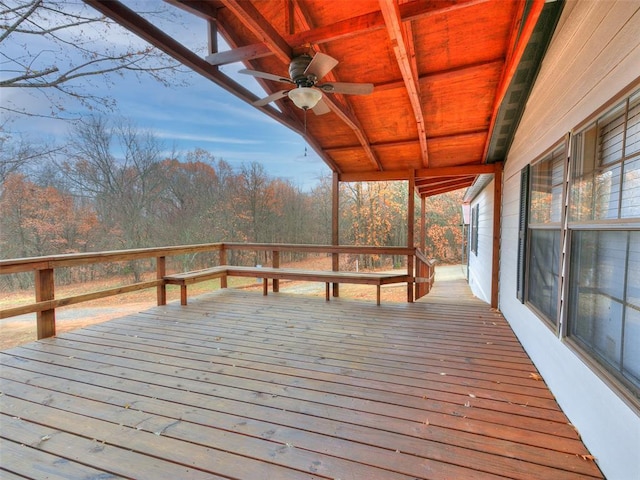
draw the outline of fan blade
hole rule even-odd
[[[256,77],[265,79],[275,81],[292,84],[294,83],[288,78],[268,73],[264,72],[257,71],[245,69],[242,69],[237,72],[244,74],[250,75]]]
[[[304,72],[305,75],[313,74],[316,78],[316,79],[320,79],[332,70],[339,62],[334,58],[328,55],[321,53],[316,53]]]
[[[324,92],[331,93],[347,94],[360,95],[367,95],[372,93],[374,89],[374,85],[371,83],[355,83],[338,82],[334,83],[328,83],[321,85],[316,86]]]
[[[274,93],[266,97],[261,99],[254,102],[253,101],[253,105],[258,107],[267,105],[267,104],[272,102],[283,98],[288,96],[288,90],[283,90]]]
[[[331,111],[324,99],[320,99],[320,100],[313,109],[312,109],[315,115],[323,115],[330,112]]]

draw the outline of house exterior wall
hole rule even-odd
[[[520,170],[563,139],[565,135],[606,106],[622,92],[640,82],[640,1],[595,1],[582,0],[567,2],[524,112],[505,164],[503,182],[499,307],[546,381],[572,423],[577,429],[608,479],[640,478],[640,418],[637,409],[625,402],[567,343],[516,296],[520,179]],[[484,283],[487,273],[478,270],[490,269],[490,258],[486,261],[474,260],[474,275]],[[476,201],[492,203],[490,184]]]
[[[478,224],[478,246],[477,253],[469,251],[468,268],[468,278],[469,284],[474,295],[487,303],[491,302],[491,282],[492,278],[491,271],[492,266],[493,240],[492,234],[493,226],[494,181],[491,181],[470,204],[472,213],[477,204],[479,213]]]

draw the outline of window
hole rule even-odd
[[[570,283],[569,337],[575,340],[587,352],[621,380],[634,386],[637,393],[640,389],[640,231],[596,231],[575,231],[572,238],[572,265]]]
[[[558,326],[558,310],[559,288],[562,197],[566,159],[566,150],[564,142],[532,165],[530,170],[528,219],[527,258],[525,293],[525,300],[549,323]]]
[[[640,91],[626,102],[618,106],[591,125],[574,136],[573,164],[570,221],[583,223],[640,217]]]
[[[567,336],[584,353],[629,388],[636,401],[640,400],[640,91],[630,97],[574,136],[572,156],[572,175],[570,186],[569,228],[571,237],[571,246],[567,314]]]

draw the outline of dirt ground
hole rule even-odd
[[[156,296],[155,289],[73,305],[56,310],[56,332],[61,333],[146,310],[156,305]],[[36,314],[28,314],[0,320],[0,351],[36,340]],[[304,282],[281,281],[280,291],[325,298],[325,284]],[[340,284],[340,297],[375,301],[375,287],[367,285]],[[406,284],[382,286],[382,302],[405,302],[407,297]],[[331,258],[324,257],[295,263],[296,268],[326,270],[331,268]],[[3,302],[4,306],[28,303],[33,294],[30,292],[9,294],[8,301]],[[206,293],[218,287],[217,280],[216,283],[204,282],[190,286],[189,293],[195,295]],[[251,289],[261,292],[262,286],[256,283],[246,283],[246,279],[238,279],[238,283],[232,283],[229,287]],[[179,288],[168,286],[168,302],[179,302]],[[89,284],[82,287],[86,291],[95,291],[100,289],[101,285]],[[75,294],[82,293],[74,289]]]

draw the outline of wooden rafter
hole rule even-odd
[[[424,167],[428,167],[429,163],[424,116],[420,99],[420,88],[415,61],[415,56],[411,57],[412,44],[412,40],[407,38],[402,27],[402,19],[398,5],[395,0],[380,0],[380,6],[391,42],[404,82],[415,119],[422,158],[422,163]]]

